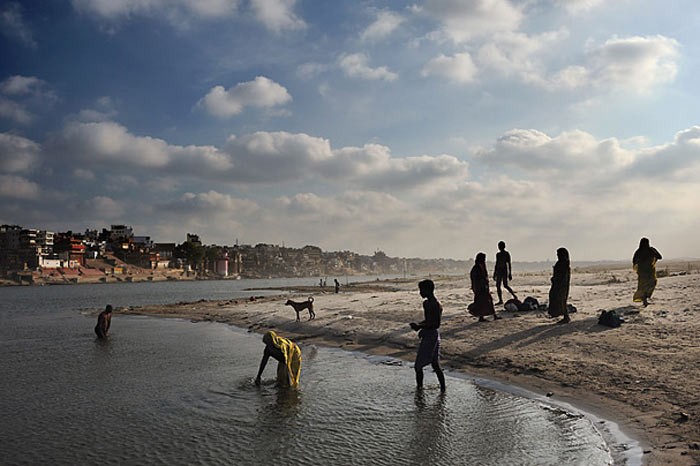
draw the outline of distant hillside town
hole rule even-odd
[[[101,231],[87,229],[84,233],[67,232],[54,232],[15,225],[0,225],[0,279],[21,284],[68,283],[179,279],[317,277],[322,285],[326,277],[339,277],[347,275],[417,275],[435,273],[467,273],[471,261],[390,257],[380,250],[369,256],[347,251],[324,252],[321,248],[312,245],[296,248],[260,243],[253,245],[236,244],[232,246],[204,245],[197,234],[188,234],[182,243],[157,243],[149,236],[137,236],[129,225],[114,225]]]

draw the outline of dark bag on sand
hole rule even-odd
[[[521,305],[519,310],[522,311],[531,311],[538,310],[539,308],[539,303],[537,299],[533,297],[529,296],[524,299],[524,300]]]
[[[518,299],[512,298],[507,301],[504,305],[504,309],[507,311],[514,312],[519,311],[520,307],[522,304]]]
[[[614,328],[620,327],[624,320],[613,310],[610,311],[602,310],[598,320],[598,324]]]

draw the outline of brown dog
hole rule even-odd
[[[285,305],[289,305],[293,307],[296,313],[296,321],[300,321],[300,312],[304,310],[304,309],[308,309],[309,315],[309,320],[315,319],[315,313],[313,309],[313,301],[314,301],[313,297],[309,297],[307,301],[300,302],[296,302],[291,300],[286,301]]]

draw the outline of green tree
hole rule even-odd
[[[203,246],[187,241],[175,247],[179,258],[186,260],[187,264],[193,267],[195,271],[201,268],[201,265],[205,255],[205,249]]]

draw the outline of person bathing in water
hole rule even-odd
[[[281,337],[275,331],[269,331],[264,334],[262,339],[265,344],[264,352],[255,381],[256,386],[261,384],[261,376],[265,368],[270,357],[272,357],[278,361],[277,374],[277,383],[279,386],[297,388],[299,384],[302,357],[301,356],[301,351],[298,345],[289,339]]]
[[[109,329],[111,325],[111,321],[112,315],[113,310],[112,305],[107,305],[104,311],[101,312],[98,317],[97,324],[94,329],[98,339],[103,339],[107,338]]]
[[[415,331],[417,331],[420,338],[420,342],[414,366],[415,370],[417,389],[421,390],[423,387],[423,368],[429,364],[431,365],[438,379],[440,386],[440,390],[444,393],[446,389],[444,374],[439,364],[440,352],[440,340],[439,329],[441,321],[442,307],[434,294],[434,281],[425,279],[418,283],[420,295],[424,299],[423,304],[424,320],[418,323],[412,322],[408,325]]]

